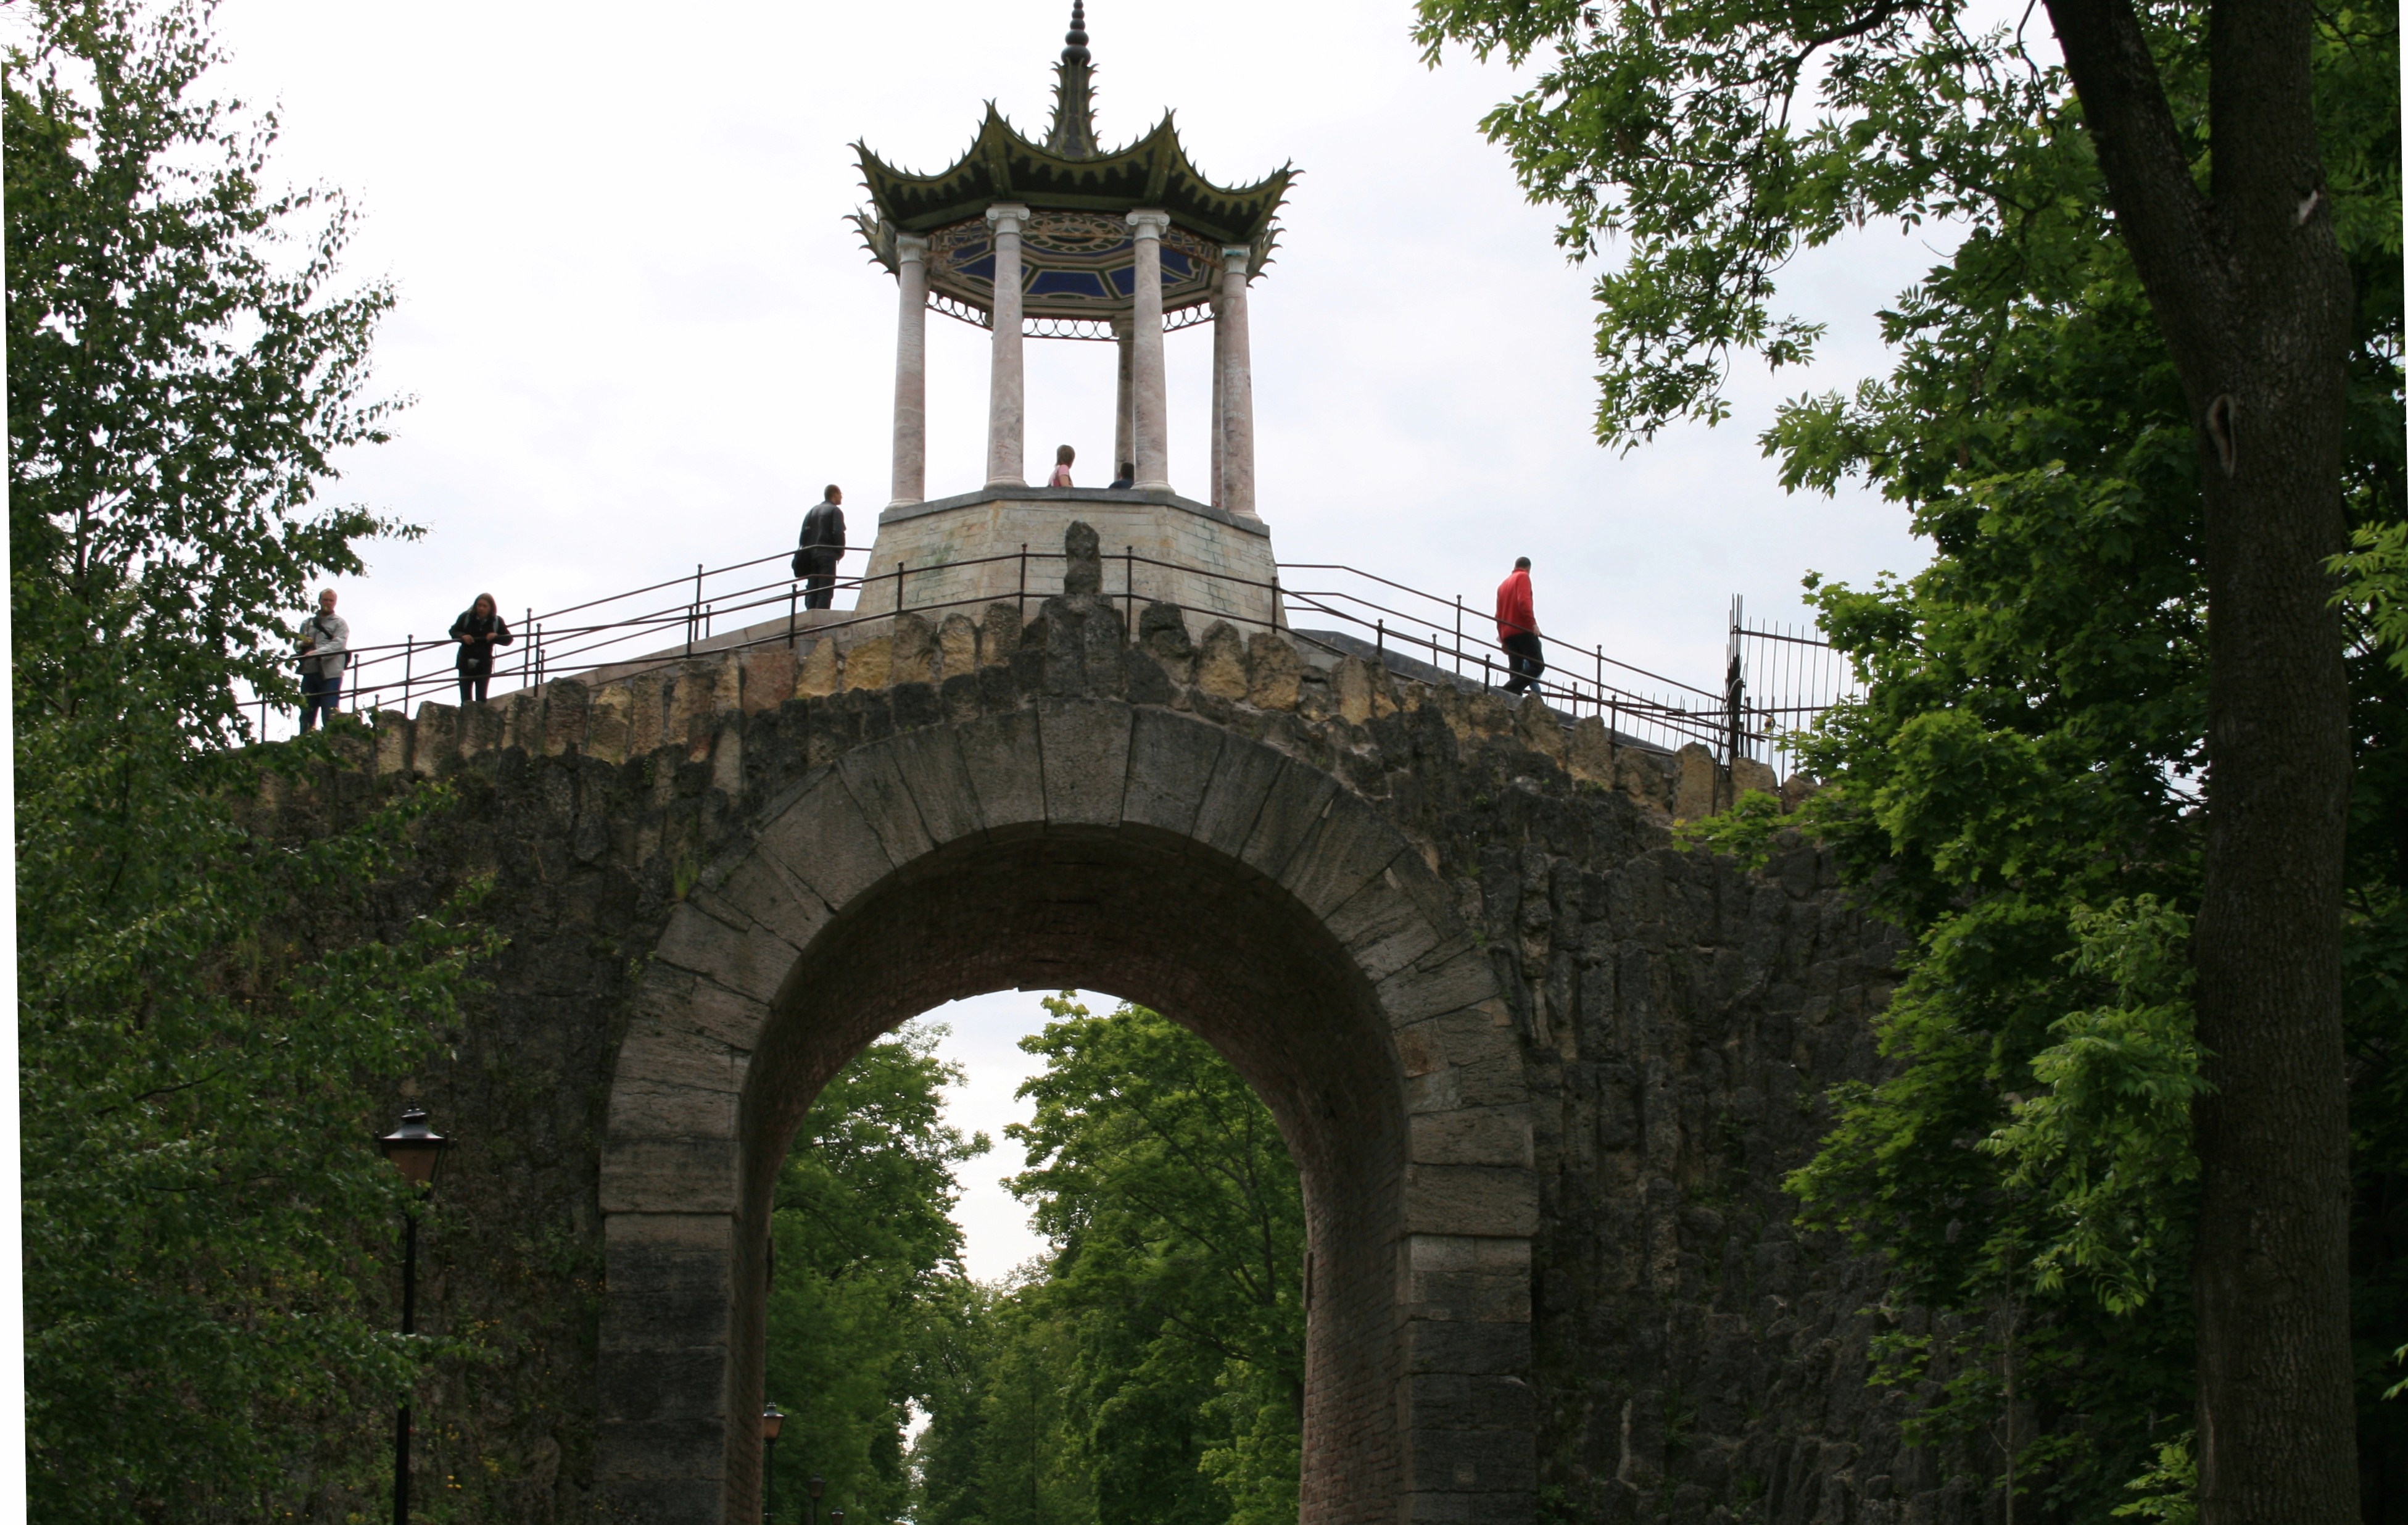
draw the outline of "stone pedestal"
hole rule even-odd
[[[1199,635],[1213,619],[1227,619],[1244,634],[1285,624],[1273,590],[1276,569],[1268,532],[1262,521],[1161,491],[991,487],[973,493],[890,509],[882,516],[857,609],[864,613],[890,612],[899,606],[939,620],[956,609],[975,618],[987,603],[1025,595],[1030,612],[1041,598],[1062,591],[1064,534],[1071,522],[1085,522],[1097,531],[1103,560],[1103,594],[1117,601],[1128,596],[1133,579],[1137,607],[1154,601],[1176,603],[1188,612],[1191,634]],[[1166,566],[1129,565],[1131,551]]]

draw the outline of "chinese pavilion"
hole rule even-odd
[[[867,574],[874,579],[909,568],[904,606],[960,600],[1010,583],[1010,573],[945,576],[939,568],[1027,547],[1057,547],[1070,519],[1094,523],[1106,548],[1269,583],[1268,533],[1256,512],[1246,294],[1277,243],[1276,216],[1295,171],[1284,166],[1254,185],[1231,189],[1212,184],[1190,163],[1169,115],[1136,143],[1108,151],[1098,142],[1093,118],[1092,62],[1080,0],[1059,59],[1052,126],[1041,143],[1022,136],[991,103],[973,144],[952,165],[930,175],[905,173],[856,144],[870,205],[853,218],[873,257],[897,279],[899,301],[891,497]],[[1025,473],[1023,347],[1027,338],[1111,341],[1117,349],[1119,382],[1113,463],[1134,463],[1134,485],[1125,489],[1030,487]],[[925,498],[925,319],[930,308],[991,333],[986,482],[981,490],[935,500]],[[1166,334],[1209,321],[1214,340],[1210,501],[1174,493],[1169,476],[1164,354]],[[1232,590],[1190,583],[1153,590],[1140,576],[1135,591],[1197,610],[1234,611]]]

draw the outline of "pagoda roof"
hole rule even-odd
[[[914,175],[888,165],[865,145],[855,145],[870,197],[881,219],[896,231],[924,235],[975,216],[996,203],[1022,203],[1033,209],[1122,213],[1142,209],[1161,209],[1176,223],[1209,240],[1254,247],[1268,232],[1296,171],[1285,165],[1254,185],[1227,189],[1211,182],[1188,160],[1170,113],[1139,141],[1115,151],[1076,157],[1025,137],[991,101],[975,142],[952,165],[932,175]]]
[[[1024,311],[1029,316],[1095,323],[1132,306],[1135,242],[1125,214],[1140,209],[1161,210],[1172,224],[1162,239],[1164,311],[1170,313],[1208,304],[1221,276],[1224,248],[1245,247],[1247,280],[1259,277],[1278,239],[1276,217],[1297,171],[1286,165],[1254,184],[1232,188],[1217,186],[1194,166],[1180,141],[1172,113],[1133,144],[1107,151],[1100,147],[1092,120],[1092,68],[1082,0],[1077,0],[1056,71],[1054,111],[1046,139],[1036,142],[1014,128],[991,100],[974,143],[946,169],[924,176],[896,169],[858,142],[854,146],[873,206],[854,218],[873,256],[891,271],[897,268],[896,237],[910,235],[930,238],[928,278],[934,305],[983,324],[993,307],[994,250],[983,214],[996,204],[1024,204],[1034,214],[1024,231]],[[1100,337],[1099,330],[1054,337]]]

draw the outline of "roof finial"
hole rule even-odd
[[[1082,0],[1074,0],[1069,27],[1057,66],[1056,105],[1046,147],[1064,158],[1081,159],[1096,157],[1099,151],[1093,124],[1090,75],[1091,55],[1087,44]]]

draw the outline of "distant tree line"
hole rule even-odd
[[[768,1396],[794,1416],[778,1447],[778,1521],[805,1518],[807,1478],[823,1476],[824,1504],[863,1520],[910,1517],[921,1525],[1062,1525],[1082,1521],[1266,1525],[1296,1518],[1302,1385],[1302,1214],[1296,1171],[1266,1107],[1208,1044],[1154,1013],[1130,1004],[1098,1017],[1064,995],[1045,1001],[1053,1021],[1023,1043],[1048,1065],[1023,1091],[1036,1102],[1033,1121],[1010,1129],[1029,1165],[1010,1181],[1052,1248],[1006,1286],[980,1286],[961,1275],[951,1171],[987,1147],[940,1123],[941,1086],[956,1077],[933,1054],[934,1030],[909,1028],[864,1051],[817,1101],[779,1183]]]

